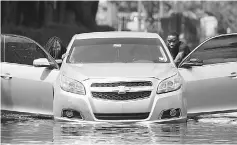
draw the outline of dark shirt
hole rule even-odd
[[[180,41],[176,47],[172,49],[168,47],[169,50],[174,60],[178,60],[177,64],[177,66],[179,62],[180,63],[183,59],[185,57],[190,53],[190,49],[189,48],[184,42]],[[183,52],[183,54],[182,58],[177,58],[175,57],[179,57],[181,56],[177,56],[179,52]]]

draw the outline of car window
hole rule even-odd
[[[1,51],[1,62],[4,62],[4,37],[5,36],[1,35],[1,49],[0,47]]]
[[[161,42],[157,41],[157,39],[139,38],[97,38],[99,39],[77,40],[76,40],[72,46],[72,48],[67,61],[69,63],[117,63],[115,62],[122,63],[162,63],[169,62],[165,53],[164,52]],[[82,42],[77,42],[80,41]]]
[[[237,35],[227,35],[225,36],[217,37],[210,40],[206,42],[202,45],[194,52],[192,53],[188,59],[188,60],[194,58],[198,59],[199,60],[203,60],[204,65],[207,64],[223,63],[228,62],[233,62],[237,61]]]
[[[17,36],[7,36],[6,34],[5,39],[5,57],[5,61],[11,63],[16,63],[20,64],[33,65],[33,60],[35,59],[42,58],[46,58],[46,54],[43,51],[39,46],[29,39],[23,37]]]

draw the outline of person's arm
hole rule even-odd
[[[179,48],[179,51],[177,55],[174,60],[174,61],[177,67],[179,64],[183,59],[188,52],[189,50],[188,46],[182,42],[181,43],[181,44]]]
[[[179,51],[179,52],[175,58],[174,61],[176,65],[177,66],[178,66],[180,62],[181,62],[184,57],[185,51],[184,53],[184,49],[183,51]]]

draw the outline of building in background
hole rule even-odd
[[[146,14],[143,5],[140,5],[140,7],[138,7],[138,1],[114,1],[100,0],[97,14],[96,19],[98,25],[108,25],[114,28],[119,31],[145,31],[146,29],[145,22],[146,18]],[[140,14],[139,12],[140,9]]]
[[[98,9],[96,17],[96,21],[98,25],[108,25],[116,29],[118,29],[118,15],[117,17],[118,9],[116,3],[114,3],[111,1],[104,0],[100,0],[99,3]]]
[[[96,17],[96,21],[98,25],[105,25],[109,23],[107,17],[107,8],[108,10],[106,1],[99,1],[98,9]]]
[[[200,19],[201,36],[201,41],[203,41],[207,38],[212,37],[218,34],[217,32],[218,28],[218,22],[217,18],[212,14],[207,12],[203,14],[205,15]]]
[[[118,11],[116,3],[113,3],[108,1],[107,4],[107,13],[108,25],[114,28],[118,28],[118,20],[117,15]]]

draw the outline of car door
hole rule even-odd
[[[3,52],[4,52],[4,60],[1,65],[1,79],[3,82],[4,92],[1,97],[1,110],[7,110],[12,111],[23,112],[52,115],[53,109],[53,83],[57,76],[59,71],[58,66],[51,56],[36,42],[28,38],[22,36],[12,35],[4,35],[4,39],[5,45]],[[37,67],[33,66],[33,60],[40,58],[47,58],[49,62],[55,66],[55,69],[44,67]]]
[[[179,70],[184,79],[186,83],[186,87],[184,95],[187,99],[188,115],[190,116],[205,113],[225,112],[232,111],[237,111],[237,37],[236,33],[231,35],[224,35],[211,38],[207,40],[201,44],[196,48],[183,60],[179,66]],[[187,68],[182,67],[184,63],[189,62],[193,59],[203,61],[203,65],[199,66],[198,65]]]
[[[8,74],[4,74],[4,72],[2,68],[3,68],[2,66],[5,60],[5,55],[4,57],[5,51],[4,52],[5,48],[4,35],[1,34],[1,96],[2,100],[1,98],[2,101],[0,102],[3,102],[3,98],[4,100],[4,104],[2,103],[1,106],[3,106],[9,102],[10,100],[7,99],[11,97],[7,97],[9,96],[10,89],[9,91],[10,88],[9,85],[9,81],[10,77],[8,77]]]

